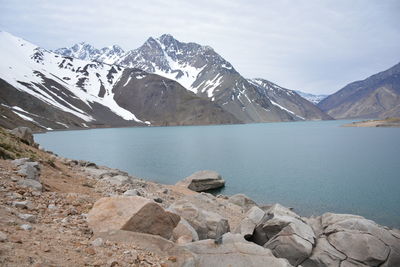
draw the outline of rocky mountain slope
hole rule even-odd
[[[197,44],[180,42],[170,35],[165,34],[157,38],[150,38],[139,48],[127,52],[111,63],[123,66],[137,68],[175,80],[188,90],[203,98],[208,99],[217,104],[243,122],[291,121],[295,120],[322,119],[330,118],[316,107],[296,115],[296,111],[309,109],[310,105],[305,104],[301,107],[290,110],[299,102],[295,100],[291,101],[291,105],[285,106],[286,101],[280,101],[284,105],[276,105],[272,103],[267,95],[259,91],[258,86],[241,76],[229,62],[224,59],[210,47]],[[87,46],[86,51],[77,53],[77,58],[82,55],[97,58],[98,54],[92,46]],[[58,49],[57,52],[63,55],[72,55],[68,51],[72,50],[76,45],[71,48]],[[274,102],[279,96],[279,92],[276,92]],[[270,87],[270,90],[274,90],[278,87]],[[106,62],[111,62],[107,57]]]
[[[277,204],[261,206],[243,194],[214,196],[208,193],[198,193],[190,190],[184,185],[164,185],[146,181],[119,170],[97,165],[90,162],[63,158],[38,147],[31,136],[25,134],[17,137],[0,128],[0,265],[5,266],[181,266],[189,267],[224,266],[272,266],[281,267],[300,266],[309,267],[338,266],[400,266],[400,231],[379,225],[358,215],[327,213],[309,218],[300,216],[292,210]],[[229,184],[229,176],[224,179]]]
[[[0,52],[2,59],[0,63],[0,106],[4,112],[0,118],[0,124],[6,127],[10,127],[23,120],[25,125],[31,126],[35,129],[61,129],[72,128],[149,125],[241,123],[240,121],[210,101],[206,101],[181,87],[177,82],[153,74],[151,75],[137,70],[95,61],[88,61],[59,55],[36,46],[24,40],[5,32],[0,32]],[[153,112],[145,112],[132,104],[134,101],[138,102],[145,99],[134,99],[127,105],[125,96],[137,96],[137,92],[143,93],[145,89],[147,94],[152,92],[162,93],[162,97],[151,99],[146,99],[146,108]],[[154,106],[165,108],[165,117],[158,108]],[[119,97],[114,97],[117,90]],[[137,82],[145,76],[142,82]],[[173,117],[170,112],[176,112]],[[152,96],[144,94],[148,98]]]
[[[258,78],[258,79],[247,80],[256,87],[260,94],[265,95],[269,99],[272,104],[277,106],[283,109],[287,109],[287,112],[291,113],[301,119],[308,120],[321,120],[319,119],[328,120],[333,118],[323,112],[311,102],[302,97],[295,91],[283,88],[267,80]]]
[[[387,70],[371,76],[364,80],[351,83],[335,93],[318,103],[318,107],[336,119],[351,118],[375,118],[400,117],[400,63]]]

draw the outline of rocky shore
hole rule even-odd
[[[400,266],[400,231],[379,225],[372,221],[356,215],[327,213],[320,216],[308,218],[301,217],[292,210],[278,204],[268,205],[258,204],[243,194],[231,196],[220,195],[216,196],[200,191],[225,185],[225,181],[216,172],[204,171],[196,173],[175,185],[164,185],[144,180],[122,171],[98,165],[94,163],[64,158],[42,149],[30,139],[29,131],[16,131],[12,134],[0,128],[0,266],[211,266]]]
[[[342,125],[345,127],[400,127],[400,118],[386,118],[388,119],[376,120],[370,120],[355,122],[348,124]]]

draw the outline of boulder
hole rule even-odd
[[[39,181],[31,179],[22,179],[24,180],[20,180],[18,183],[19,186],[27,188],[31,188],[32,190],[41,191],[42,191],[43,187],[41,183]]]
[[[311,256],[305,261],[302,264],[303,267],[315,267],[322,266],[326,267],[331,266],[335,266],[339,267],[341,262],[347,258],[344,254],[338,251],[327,241],[326,237],[321,237],[316,242],[316,246],[313,250]]]
[[[202,170],[204,171],[199,171],[194,173],[188,177],[181,181],[176,184],[176,185],[186,187],[194,191],[198,192],[205,191],[213,189],[221,188],[225,185],[225,181],[222,179],[221,175],[214,171]]]
[[[240,236],[238,237],[232,236],[225,238],[225,234],[222,238],[222,244],[216,244],[214,240],[207,239],[182,245],[182,247],[186,248],[195,255],[195,260],[188,266],[197,266],[201,267],[216,266],[227,266],[238,267],[245,266],[250,267],[252,266],[257,267],[261,266],[276,267],[291,266],[286,259],[277,259],[269,250],[252,243],[242,240]]]
[[[38,163],[36,162],[26,162],[19,166],[18,174],[25,177],[26,179],[30,179],[39,181],[40,169],[40,167]]]
[[[12,132],[10,133],[19,138],[24,142],[29,145],[33,145],[34,144],[34,140],[33,136],[32,131],[30,128],[26,127],[18,127],[10,131]]]
[[[182,237],[184,236],[186,241],[187,238],[185,237],[189,237],[190,239],[189,243],[190,242],[199,240],[199,237],[195,229],[183,218],[181,218],[181,219],[176,227],[174,228],[173,233],[173,240],[177,240]]]
[[[347,214],[339,214],[327,213],[322,215],[320,219],[323,230],[322,235],[327,236],[328,241],[338,250],[344,254],[349,258],[367,265],[394,266],[400,265],[400,237],[395,234],[397,230],[392,230],[381,226],[372,221],[359,216]],[[351,267],[353,263],[349,261],[347,265]]]
[[[369,234],[358,233],[340,232],[329,234],[328,239],[329,243],[333,245],[336,249],[344,253],[348,257],[357,261],[362,262],[366,264],[371,266],[375,266],[379,265],[384,262],[387,258],[389,254],[389,247],[377,238]]]
[[[222,235],[230,230],[229,224],[227,219],[218,214],[211,211],[207,211],[197,207],[194,204],[183,199],[176,202],[172,204],[168,209],[179,215],[187,221],[196,231],[198,235],[199,239],[205,239],[210,238],[215,239],[221,237]]]
[[[20,158],[16,159],[11,161],[11,162],[14,166],[18,167],[26,163],[27,162],[31,161],[30,160],[29,158]]]
[[[249,237],[247,232],[246,239],[250,240],[260,245],[270,249],[276,257],[288,259],[290,263],[296,266],[302,262],[310,256],[315,242],[315,235],[311,227],[298,215],[289,209],[277,204],[275,204],[266,210],[265,214],[263,214],[261,208],[259,211],[256,206],[249,210],[248,216],[257,222],[254,231],[253,236]]]
[[[253,206],[246,214],[245,218],[241,221],[234,231],[235,233],[239,233],[240,234],[247,240],[251,240],[253,237],[255,228],[262,220],[266,214],[265,212],[258,207],[257,206]],[[266,240],[263,242],[260,243],[266,243],[267,239],[268,238],[262,238]]]
[[[99,199],[94,205],[88,215],[88,223],[94,232],[104,232],[112,230],[125,230],[129,231],[147,233],[161,236],[168,239],[172,236],[172,231],[177,225],[180,219],[178,215],[164,210],[161,206],[154,202],[139,196],[117,196],[115,197],[107,197]]]
[[[313,244],[306,240],[300,237],[295,234],[289,235],[285,235],[277,235],[266,243],[263,247],[270,249],[275,256],[279,258],[284,258],[288,260],[292,265],[296,266],[298,265],[310,256],[311,252],[312,252]]]
[[[245,209],[246,211],[252,207],[258,205],[254,201],[245,195],[243,194],[237,194],[228,198],[228,200],[229,202],[237,205]]]

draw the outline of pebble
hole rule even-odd
[[[140,192],[138,190],[134,189],[130,189],[124,192],[125,197],[126,196],[141,196]]]
[[[35,215],[29,214],[19,214],[18,217],[23,220],[27,221],[31,223],[35,223],[37,218]]]
[[[11,204],[15,207],[18,208],[27,209],[28,207],[28,203],[29,205],[28,201],[15,201]]]
[[[162,203],[164,201],[162,199],[158,197],[159,198],[154,198],[154,201],[158,203]]]
[[[28,224],[24,224],[20,226],[21,229],[29,231],[32,230],[32,226]]]
[[[57,208],[58,207],[54,204],[49,204],[47,208],[53,210]]]
[[[103,246],[104,242],[102,238],[97,238],[91,243],[94,247],[98,247]]]
[[[4,242],[7,241],[7,235],[3,232],[0,231],[0,242]]]

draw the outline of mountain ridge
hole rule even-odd
[[[398,117],[400,116],[400,63],[399,63],[386,70],[370,76],[363,80],[356,81],[349,84],[320,102],[318,106],[330,115],[337,119],[348,118],[375,118]]]
[[[325,119],[330,118],[316,108],[312,107],[308,113],[303,113],[305,117],[295,115],[289,108],[273,104],[268,97],[268,95],[260,93],[259,89],[242,76],[236,70],[233,65],[220,56],[215,50],[208,46],[201,45],[193,42],[186,43],[178,41],[171,34],[164,34],[157,38],[149,37],[139,48],[128,51],[119,59],[113,62],[116,64],[127,67],[132,67],[140,69],[172,79],[178,82],[188,90],[203,98],[208,99],[216,103],[226,111],[232,114],[240,120],[246,123],[255,122],[288,121],[315,119]]]

